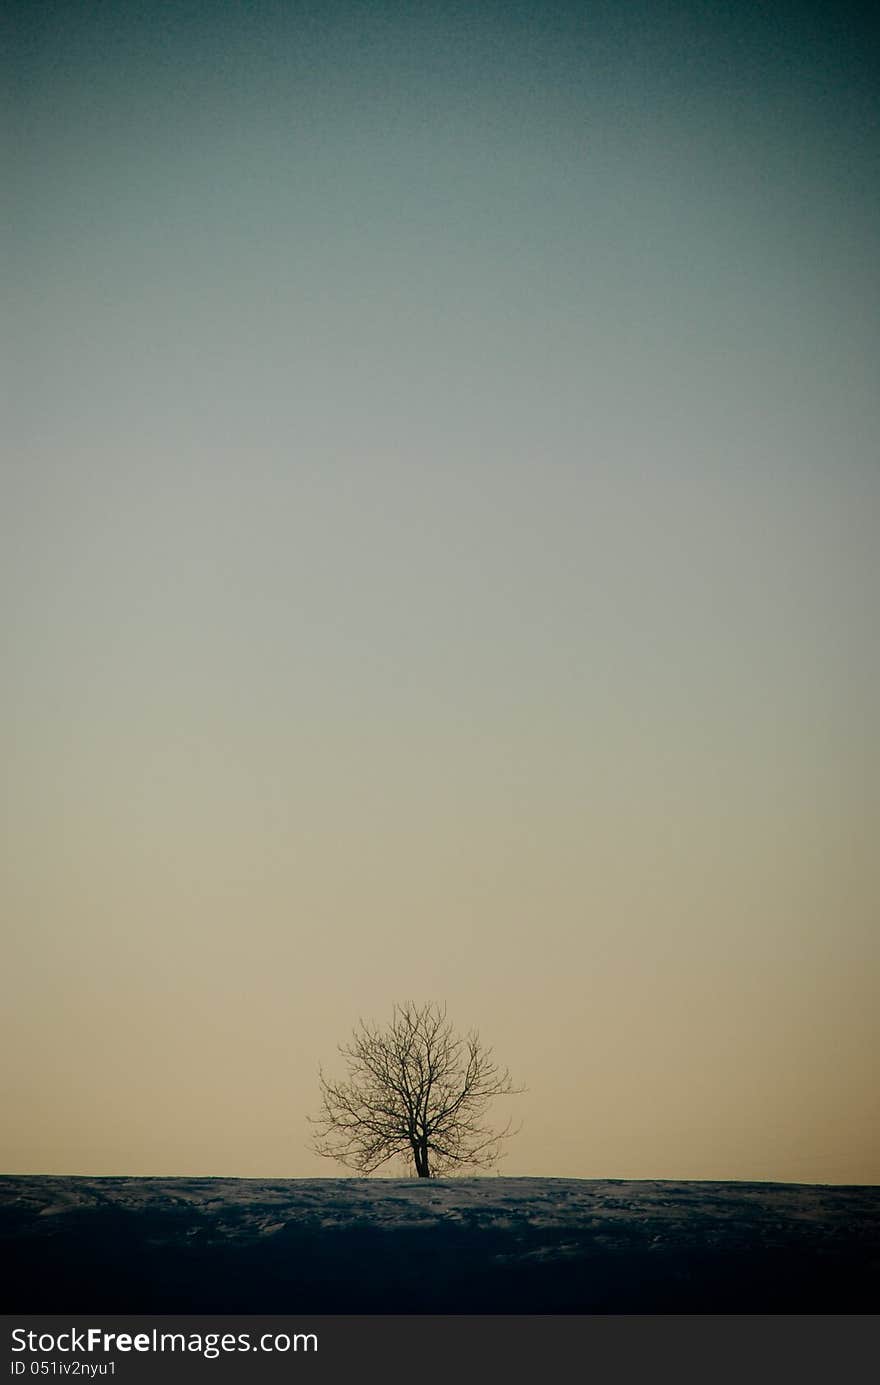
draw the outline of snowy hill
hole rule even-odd
[[[0,1248],[16,1279],[6,1312],[475,1312],[504,1313],[727,1312],[848,1313],[877,1311],[880,1285],[880,1188],[799,1185],[508,1178],[430,1180],[0,1177]]]

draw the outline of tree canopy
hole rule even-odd
[[[338,1046],[347,1066],[347,1077],[333,1081],[320,1069],[321,1111],[311,1122],[316,1129],[315,1152],[368,1175],[398,1155],[411,1162],[417,1176],[425,1178],[467,1167],[489,1169],[501,1158],[501,1144],[512,1133],[510,1123],[497,1131],[484,1122],[491,1099],[524,1090],[514,1086],[507,1068],[499,1066],[475,1030],[457,1035],[442,1006],[408,1002],[394,1007],[392,1021],[383,1028],[360,1020],[349,1043]]]

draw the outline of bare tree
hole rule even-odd
[[[424,1179],[462,1167],[491,1168],[501,1158],[500,1143],[512,1133],[510,1123],[497,1132],[483,1123],[490,1099],[524,1090],[513,1085],[508,1070],[498,1066],[474,1029],[465,1036],[456,1035],[444,1009],[431,1004],[416,1005],[411,1002],[395,1007],[390,1025],[382,1029],[361,1020],[348,1044],[338,1046],[349,1067],[346,1080],[331,1081],[320,1071],[322,1106],[320,1116],[309,1120],[316,1129],[315,1151],[368,1175],[397,1155],[413,1161],[417,1176]]]

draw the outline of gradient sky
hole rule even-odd
[[[306,1114],[318,1108],[316,1071],[361,1016],[382,1020],[397,1000],[440,1000],[462,1028],[474,1024],[529,1091],[509,1107],[524,1124],[502,1168],[511,1175],[880,1182],[877,828],[880,810],[878,77],[866,24],[845,6],[676,4],[115,3],[12,6],[7,146],[9,390],[0,518],[2,642],[4,1172],[330,1176],[343,1171],[309,1152]]]

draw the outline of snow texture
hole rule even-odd
[[[0,1247],[16,1281],[8,1311],[225,1312],[876,1312],[880,1283],[880,1188],[767,1184],[514,1178],[269,1180],[213,1178],[77,1178],[0,1177]]]

